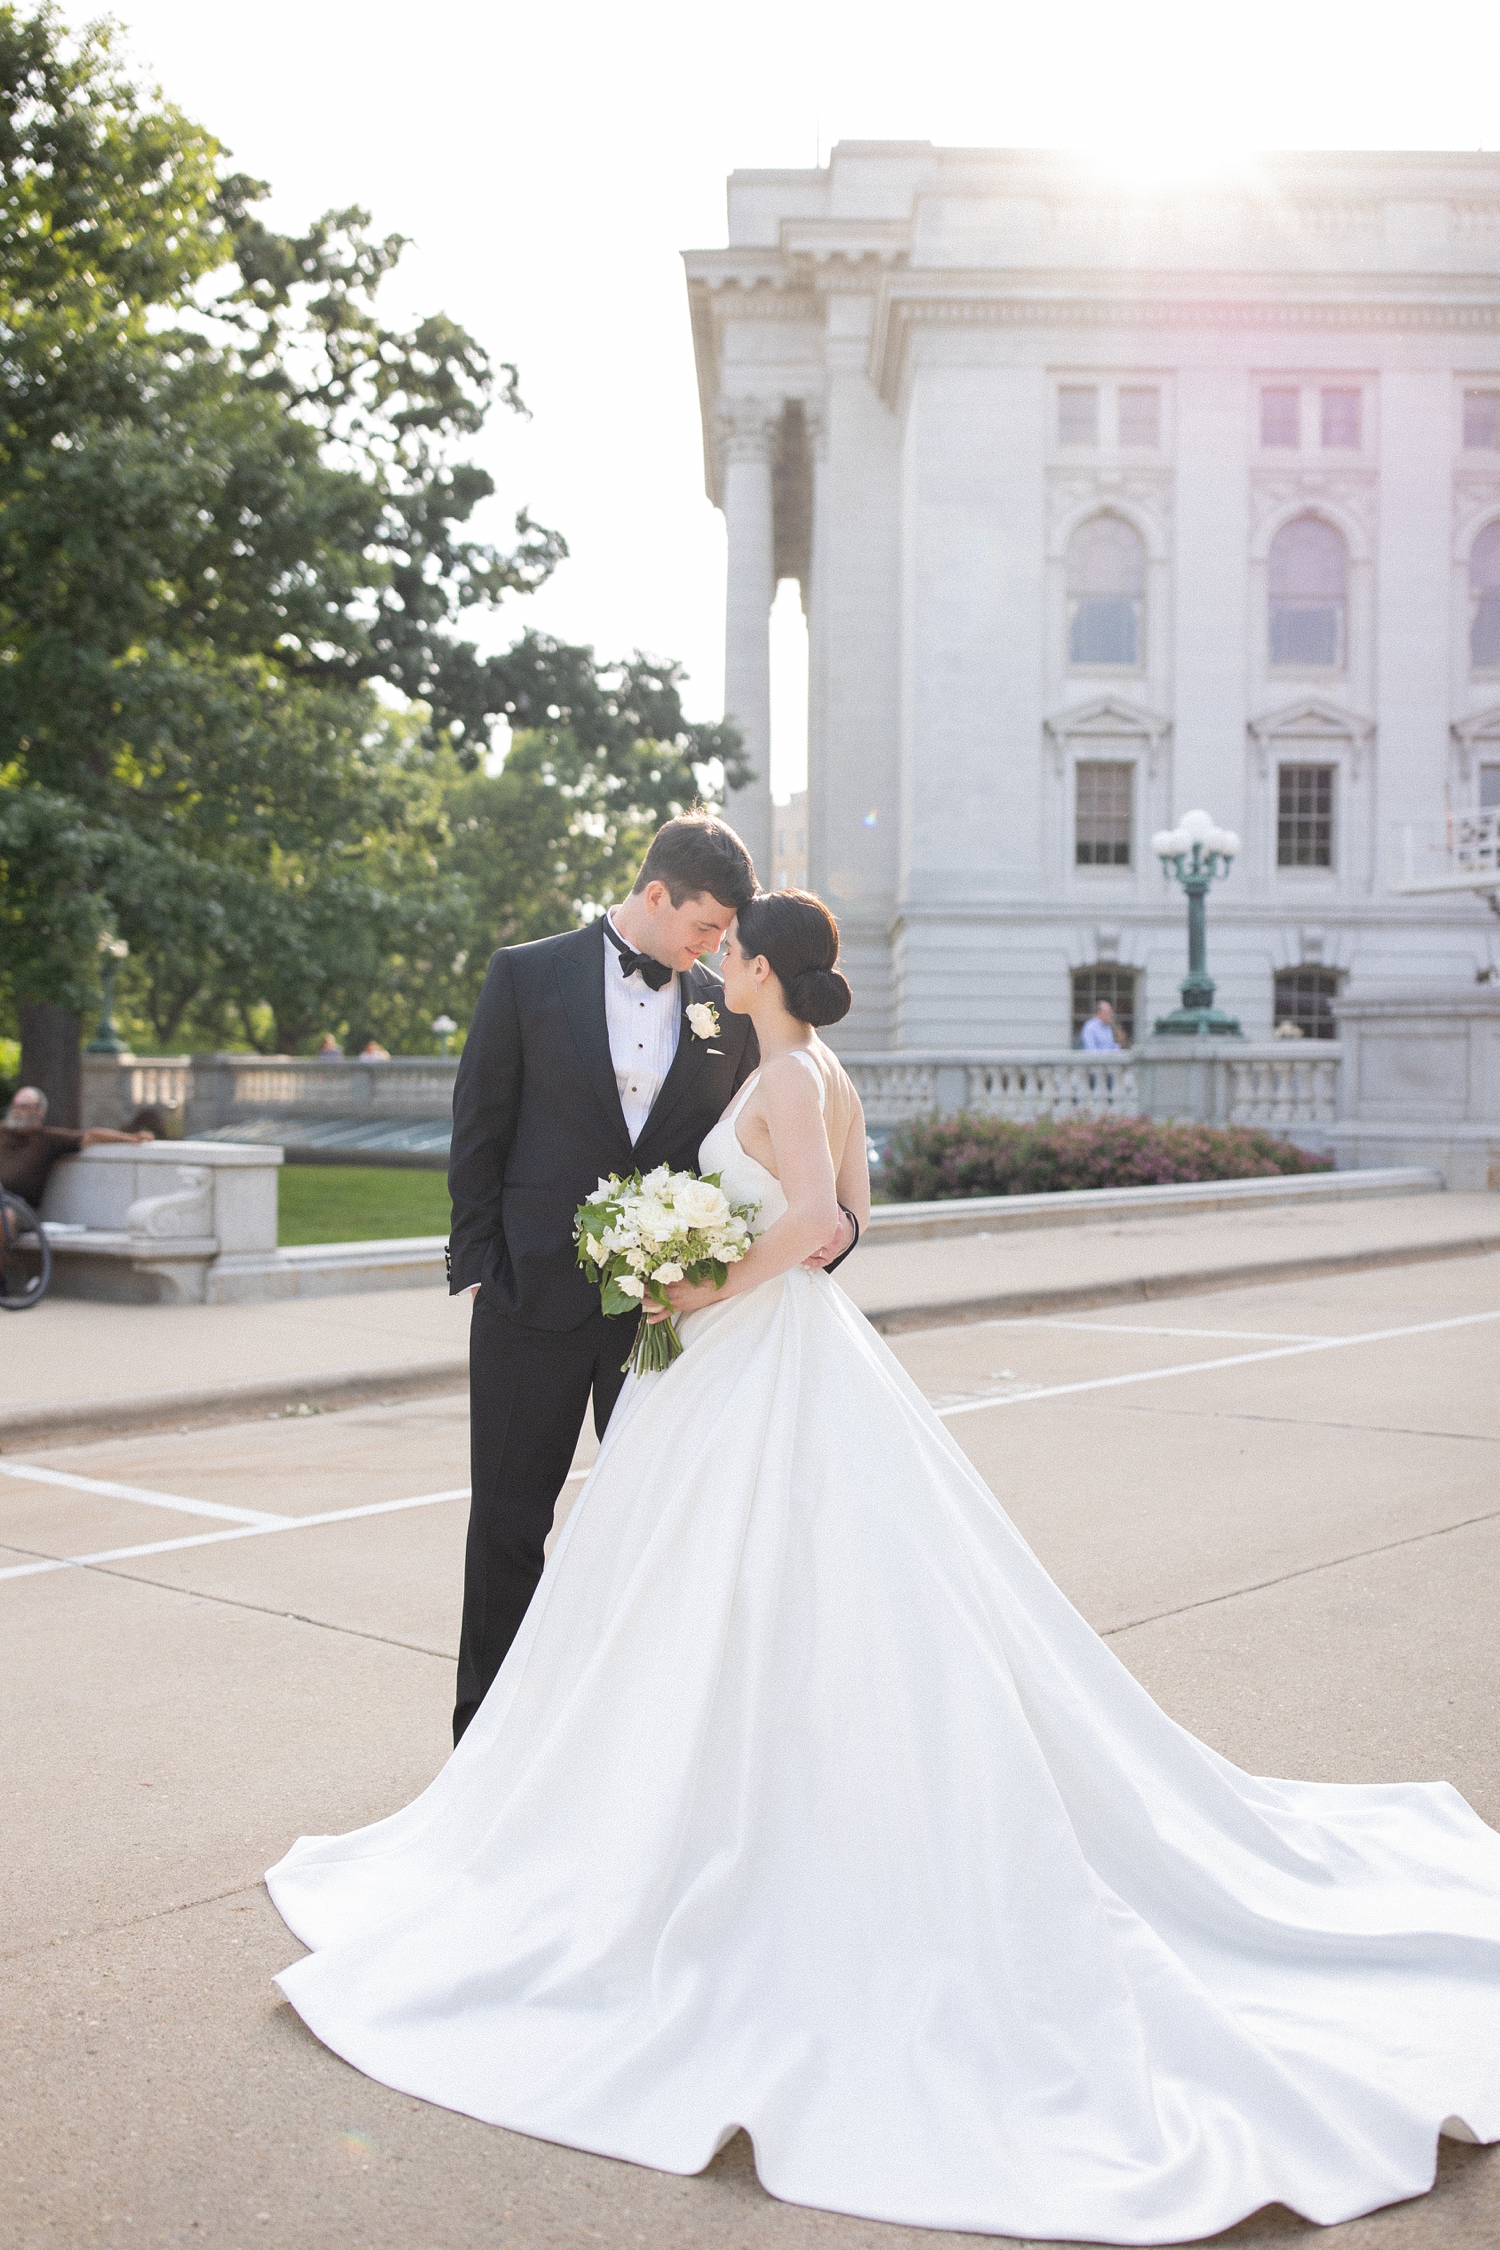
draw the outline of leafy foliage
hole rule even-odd
[[[920,1201],[1300,1174],[1333,1169],[1333,1158],[1301,1149],[1279,1136],[1255,1128],[1156,1123],[1144,1118],[1099,1117],[1017,1123],[974,1114],[910,1122],[897,1132],[881,1174],[882,1191],[897,1201]]]
[[[50,5],[29,16],[0,4],[0,1003],[42,997],[77,1010],[92,998],[99,930],[115,928],[132,946],[119,999],[157,1047],[203,1032],[292,1049],[329,1024],[425,1047],[432,1013],[464,1015],[494,944],[560,927],[619,893],[623,865],[653,822],[739,767],[733,730],[684,724],[677,667],[644,659],[602,667],[590,651],[529,634],[507,653],[483,656],[461,630],[465,617],[541,585],[567,553],[565,541],[521,512],[509,551],[474,537],[469,526],[494,484],[462,451],[495,405],[524,414],[517,377],[444,313],[398,328],[381,318],[378,295],[405,247],[351,207],[284,235],[258,216],[262,184],[226,169],[214,138],[128,78],[108,23],[69,36]],[[500,774],[482,770],[502,720],[516,737]]]

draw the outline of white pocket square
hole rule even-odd
[[[725,1051],[708,1047],[706,1050],[707,1054],[723,1057]]]

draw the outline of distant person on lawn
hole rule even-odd
[[[0,1186],[37,1210],[52,1167],[58,1158],[97,1143],[142,1142],[153,1137],[149,1132],[126,1132],[100,1127],[83,1130],[47,1126],[47,1096],[37,1087],[23,1087],[17,1091],[0,1131]]]
[[[1112,1003],[1102,1000],[1097,1005],[1094,1013],[1084,1024],[1081,1035],[1081,1046],[1088,1051],[1119,1051],[1119,1044],[1114,1028]]]

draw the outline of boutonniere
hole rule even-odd
[[[705,1042],[719,1035],[720,1025],[717,1010],[712,1003],[698,1002],[689,1005],[685,1012],[693,1036]]]

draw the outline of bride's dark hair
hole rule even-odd
[[[788,1012],[811,1027],[830,1024],[842,1019],[852,1004],[852,991],[846,979],[835,967],[839,949],[839,928],[825,904],[813,894],[797,889],[758,894],[738,910],[736,933],[741,948],[748,957],[764,956],[778,979]]]

